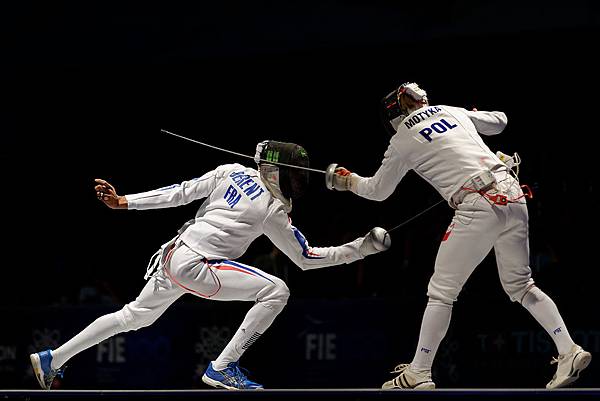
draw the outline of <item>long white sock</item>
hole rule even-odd
[[[242,323],[230,341],[215,361],[213,361],[213,368],[216,370],[223,370],[231,362],[238,361],[243,353],[264,333],[273,322],[277,315],[282,311],[285,304],[267,305],[261,302],[257,302],[247,313]]]
[[[93,346],[110,337],[123,331],[123,329],[116,316],[116,313],[112,313],[103,316],[97,319],[83,330],[57,349],[51,351],[52,358],[51,365],[51,369],[57,369],[64,365],[70,358],[82,351]]]
[[[427,305],[423,316],[418,345],[413,360],[410,365],[412,370],[420,370],[431,371],[432,365],[440,343],[445,336],[450,323],[452,309],[452,305],[441,302],[430,298]]]
[[[553,340],[557,348],[559,354],[569,353],[574,343],[572,339],[554,301],[550,297],[537,287],[533,286],[526,294],[523,298],[522,304],[533,316],[542,327],[546,330]]]

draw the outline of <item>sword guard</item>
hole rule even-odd
[[[333,185],[334,179],[335,171],[339,164],[335,163],[331,163],[327,168],[325,172],[325,181],[327,189],[332,190],[334,190],[334,183]]]

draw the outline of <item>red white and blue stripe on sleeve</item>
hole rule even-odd
[[[302,233],[295,227],[291,226],[293,233],[296,238],[302,249],[302,254],[305,258],[310,259],[321,259],[325,256],[321,256],[317,253],[313,252],[313,248],[309,246],[307,241]]]

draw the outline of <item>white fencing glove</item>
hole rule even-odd
[[[344,191],[352,190],[356,188],[356,179],[352,172],[343,167],[339,166],[335,163],[331,163],[328,167],[326,171],[326,184],[327,188],[331,190]]]
[[[385,229],[378,227],[374,227],[376,228],[371,229],[367,235],[363,239],[362,243],[359,248],[359,253],[364,257],[383,251],[387,250],[391,245],[391,237]]]

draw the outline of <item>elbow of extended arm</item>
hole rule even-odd
[[[311,267],[306,263],[305,262],[303,258],[301,258],[297,260],[294,260],[294,263],[303,271],[309,270]]]
[[[371,200],[378,201],[382,201],[388,198],[393,191],[394,190],[390,191],[383,187],[380,182],[376,181],[372,176],[368,178],[363,178],[362,186],[356,185],[350,190],[356,194],[364,198]]]
[[[387,199],[393,191],[392,192],[380,189],[373,188],[372,190],[367,193],[360,195],[363,197],[370,200],[377,201],[381,202]]]
[[[298,257],[293,260],[296,265],[302,270],[304,271],[308,270],[317,269],[325,266],[328,265],[327,263],[323,264],[321,260],[319,260],[323,258],[317,256],[314,260],[309,257],[302,256]]]
[[[380,202],[385,200],[389,197],[390,193],[378,192],[377,194],[376,192],[372,198],[372,200]]]
[[[299,268],[303,271],[309,270],[310,268],[307,264],[300,262],[298,262],[296,263]]]

